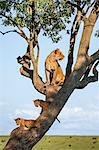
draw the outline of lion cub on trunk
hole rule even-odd
[[[40,114],[42,114],[47,108],[47,106],[51,103],[46,101],[45,101],[37,99],[35,100],[33,100],[34,105],[37,107],[39,107],[39,105],[42,109]]]
[[[34,120],[27,120],[22,118],[18,118],[16,119],[15,120],[16,124],[18,125],[25,130],[29,130],[31,128],[36,127],[35,123],[36,125],[36,121]]]
[[[63,59],[64,57],[63,53],[59,50],[61,49],[56,48],[58,49],[56,49],[50,53],[46,59],[45,64],[45,69],[46,77],[46,81],[49,86],[49,84],[56,85],[57,84],[58,85],[62,85],[64,81],[65,77],[62,70],[60,65],[59,65],[58,61]]]

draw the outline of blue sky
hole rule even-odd
[[[33,104],[32,100],[37,98],[44,99],[44,96],[40,94],[34,89],[30,79],[28,79],[20,75],[19,70],[20,66],[17,62],[16,58],[20,55],[21,56],[23,55],[25,51],[27,46],[24,40],[14,33],[10,33],[4,36],[0,34],[0,135],[5,135],[10,134],[11,130],[15,128],[16,126],[14,119],[18,117],[22,117],[27,119],[31,119],[31,118],[35,119],[38,117],[41,110],[40,108],[35,108]],[[61,123],[59,123],[56,121],[46,134],[55,135],[99,135],[99,82],[97,82],[89,85],[85,88],[82,90],[75,90],[73,94],[71,96],[61,112],[58,117]],[[59,63],[63,66],[62,67],[65,74],[65,68],[67,61],[67,60],[69,37],[64,31],[63,33],[63,37],[61,41],[59,43],[55,44],[49,39],[41,35],[40,35],[39,39],[40,45],[40,53],[39,68],[39,72],[43,78],[44,81],[45,79],[45,72],[44,63],[47,56],[50,52],[56,48],[60,48],[64,54],[65,55],[65,59],[61,62]],[[95,26],[90,45],[90,49],[89,53],[91,54],[96,50],[99,48],[99,40],[93,36],[99,24],[99,22],[97,22],[96,26]],[[77,54],[78,44],[81,36],[81,31],[80,29],[75,46],[75,58]],[[0,30],[4,31],[9,30],[9,28],[5,28],[1,26],[0,25]]]

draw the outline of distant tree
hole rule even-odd
[[[0,33],[4,35],[10,32],[14,32],[20,35],[26,41],[27,45],[27,50],[23,56],[17,58],[18,62],[23,65],[20,69],[20,73],[26,77],[31,79],[34,87],[39,92],[45,95],[45,102],[43,101],[45,108],[44,110],[42,105],[42,112],[39,117],[35,120],[36,122],[36,127],[32,127],[28,130],[24,130],[23,128],[19,127],[15,129],[11,132],[10,138],[5,147],[4,150],[31,150],[34,145],[40,140],[49,129],[55,120],[65,104],[75,89],[82,89],[88,85],[88,84],[93,82],[98,81],[98,72],[96,68],[99,62],[99,50],[95,50],[95,52],[91,55],[88,54],[90,41],[94,26],[98,18],[99,12],[99,0],[73,0],[69,1],[65,0],[7,0],[9,1],[4,0],[0,0],[0,17],[2,25],[14,27],[12,28],[14,29],[6,32],[0,31]],[[51,38],[53,42],[57,42],[61,39],[60,32],[64,29],[70,36],[70,40],[68,54],[68,59],[67,61],[65,79],[63,85],[56,84],[56,85],[44,83],[41,77],[38,73],[38,67],[39,53],[40,49],[39,45],[38,36],[42,30],[44,35]],[[81,24],[83,22],[83,28],[78,50],[78,54],[76,59],[76,63],[74,65],[74,48],[77,37]],[[37,47],[37,54],[35,57],[34,48]],[[33,70],[29,69],[31,64],[33,65]],[[99,30],[97,29],[96,35],[99,35],[98,32]],[[90,74],[91,70],[93,72]],[[53,79],[53,72],[52,77]]]

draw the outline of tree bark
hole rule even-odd
[[[87,16],[83,16],[84,25],[83,28],[81,40],[79,46],[77,59],[74,69],[77,70],[81,67],[87,62],[85,61],[89,61],[89,58],[88,53],[90,41],[93,29],[98,17],[98,13],[97,13],[99,10],[99,8],[96,6],[98,6],[98,2],[96,2],[88,18],[85,17]]]

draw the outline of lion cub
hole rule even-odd
[[[56,48],[58,49],[56,49],[50,53],[46,59],[45,64],[45,69],[46,77],[46,81],[48,85],[50,84],[57,85],[55,84],[59,85],[62,85],[64,81],[65,77],[62,70],[60,65],[59,65],[58,61],[63,59],[64,57],[63,53],[59,50],[61,49]]]
[[[40,106],[42,109],[40,114],[46,110],[48,105],[50,102],[48,102],[41,100],[37,99],[33,101],[35,106],[38,107]]]
[[[50,103],[50,102],[45,101],[38,99],[37,99],[33,101],[35,106],[38,107],[40,106],[42,109],[40,114],[42,114],[47,108]],[[57,118],[56,118],[59,123],[60,123],[60,120]]]
[[[22,118],[18,118],[16,119],[15,120],[16,124],[18,125],[25,130],[27,130],[31,128],[36,127],[35,123],[37,122],[34,120],[27,120]]]

